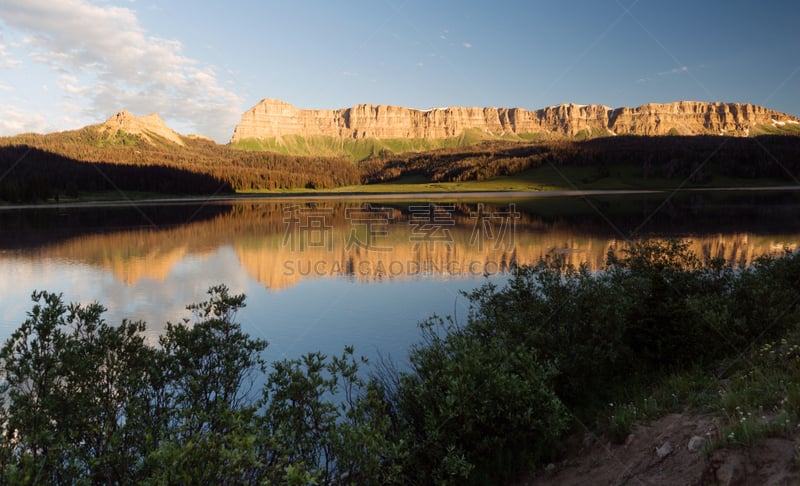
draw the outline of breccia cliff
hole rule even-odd
[[[519,108],[498,108],[454,107],[420,110],[388,105],[359,104],[353,107],[334,110],[313,110],[299,109],[288,103],[273,99],[264,99],[244,113],[233,134],[232,143],[248,139],[267,139],[289,135],[314,136],[359,139],[439,139],[457,136],[467,129],[475,129],[495,135],[543,134],[560,137],[616,135],[692,135],[707,134],[741,136],[750,136],[757,127],[796,126],[800,132],[800,121],[795,117],[757,105],[742,103],[684,101],[662,104],[651,103],[633,108],[612,108],[602,105],[563,104],[532,111]]]

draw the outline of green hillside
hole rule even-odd
[[[229,145],[233,148],[251,151],[268,151],[288,155],[309,155],[333,157],[345,157],[358,161],[384,156],[414,152],[423,152],[448,148],[464,148],[488,141],[507,141],[528,142],[552,139],[551,135],[541,133],[533,134],[512,135],[487,133],[477,129],[467,129],[458,136],[441,139],[426,139],[422,138],[408,139],[381,139],[371,138],[359,139],[324,136],[313,136],[289,135],[264,139],[246,139]],[[600,134],[591,134],[591,136],[600,136]],[[589,138],[588,134],[581,138]]]
[[[790,123],[785,123],[782,125],[778,124],[772,125],[757,125],[755,129],[750,131],[751,136],[766,135],[800,135],[800,124]]]

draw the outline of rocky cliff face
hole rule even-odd
[[[100,130],[113,134],[119,129],[127,133],[139,135],[147,141],[152,143],[152,136],[157,136],[179,145],[184,145],[184,142],[180,134],[169,128],[156,112],[146,116],[137,117],[124,109],[111,117],[99,126]]]
[[[800,125],[800,121],[792,116],[752,104],[684,101],[664,104],[648,104],[635,108],[611,108],[601,105],[587,105],[565,104],[532,111],[516,108],[475,108],[455,107],[419,110],[394,106],[361,104],[353,107],[335,110],[303,110],[281,100],[264,99],[243,114],[241,123],[236,127],[231,143],[247,139],[268,139],[287,135],[324,136],[359,139],[368,138],[386,139],[395,138],[445,138],[457,136],[467,129],[476,129],[496,135],[541,133],[559,136],[575,136],[583,132],[587,135],[617,135],[718,134],[746,136],[758,125],[770,126],[791,124]]]

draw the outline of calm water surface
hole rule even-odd
[[[97,301],[109,308],[106,319],[113,323],[125,318],[146,320],[150,335],[156,337],[166,322],[188,317],[185,305],[202,300],[208,287],[220,283],[247,295],[247,306],[238,317],[247,333],[269,340],[268,360],[297,356],[307,351],[340,352],[344,345],[354,344],[358,353],[374,358],[380,352],[403,364],[409,345],[418,340],[417,322],[435,313],[465,319],[469,306],[459,290],[469,290],[488,280],[503,281],[511,264],[534,263],[550,253],[559,253],[572,262],[600,269],[608,251],[635,237],[675,237],[690,240],[692,249],[703,257],[721,257],[735,264],[748,264],[761,254],[776,254],[800,244],[800,193],[775,191],[762,193],[659,193],[646,195],[434,201],[265,199],[231,202],[0,210],[0,338],[5,339],[24,319],[31,306],[30,295],[35,288],[63,293],[66,301]]]

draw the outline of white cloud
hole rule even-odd
[[[14,106],[4,104],[0,104],[0,111],[3,115],[0,119],[0,133],[14,134],[18,134],[31,132],[42,133],[53,131],[54,127],[48,123],[47,118],[41,114],[31,113]]]
[[[63,76],[59,86],[66,97],[84,96],[90,116],[99,121],[124,108],[141,115],[157,111],[161,116],[221,141],[227,141],[240,115],[242,98],[221,86],[213,67],[203,65],[184,55],[180,41],[148,35],[139,22],[135,12],[128,8],[93,4],[86,0],[7,0],[0,3],[0,17],[6,25],[24,31],[28,36],[23,44],[34,61],[46,64]]]
[[[468,49],[473,47],[472,43],[466,42],[462,44],[463,47]]]
[[[89,92],[91,87],[87,86],[80,86],[79,81],[77,77],[69,74],[61,74],[61,82],[58,83],[58,87],[70,97],[81,96]]]
[[[659,72],[658,75],[661,76],[676,74],[687,72],[689,71],[689,67],[687,66],[681,66],[676,68],[675,68],[668,71]]]
[[[22,62],[16,59],[14,59],[10,52],[8,52],[6,45],[0,43],[0,68],[5,68],[7,69],[16,67],[22,64]]]

